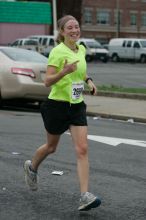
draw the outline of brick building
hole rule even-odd
[[[131,37],[146,38],[146,0],[56,0],[57,6],[57,18],[59,18],[66,14],[71,14],[77,18],[81,26],[82,33],[82,37],[90,37],[94,38],[98,40],[102,43],[107,43],[111,38],[116,37]],[[39,4],[37,0],[31,0],[27,2],[6,2],[0,2],[0,44],[5,44],[12,41],[15,38],[24,37],[28,35],[37,34],[53,34],[52,0],[41,0]],[[18,11],[17,13],[15,7],[10,7],[11,4],[16,5],[20,5],[23,9],[17,7]],[[42,4],[37,10],[30,8],[34,5],[38,5]],[[24,14],[24,3],[28,9]],[[32,5],[31,1],[36,2]],[[35,12],[37,13],[35,16]]]
[[[82,0],[82,17],[81,22],[82,36],[87,37],[92,37],[97,39],[104,43],[108,42],[110,38],[117,37],[131,37],[146,38],[146,0],[109,0],[105,1],[101,0]]]

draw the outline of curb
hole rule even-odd
[[[131,119],[134,121],[131,123],[137,122],[142,123],[146,123],[146,118],[133,117],[129,116],[119,115],[112,114],[100,113],[95,113],[88,111],[87,110],[87,115],[90,116],[95,117],[99,117],[109,119],[114,119],[118,120],[127,121]]]
[[[113,97],[120,98],[135,99],[142,100],[146,100],[146,95],[142,94],[129,93],[125,93],[111,92],[106,92],[98,91],[96,96],[100,96],[111,97],[115,98]],[[84,91],[83,95],[84,94],[87,95],[91,95],[89,91]]]

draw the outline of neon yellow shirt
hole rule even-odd
[[[49,53],[48,64],[56,67],[57,68],[57,72],[59,72],[63,69],[65,61],[66,59],[68,63],[72,63],[78,60],[80,61],[77,64],[77,70],[65,76],[60,80],[56,83],[51,86],[51,91],[48,97],[50,99],[67,101],[71,103],[78,103],[82,101],[83,101],[82,90],[83,92],[84,86],[84,82],[86,74],[86,69],[87,67],[85,59],[85,50],[84,46],[80,45],[78,45],[78,52],[74,52],[70,49],[63,43],[60,43],[60,44],[53,48],[50,54]]]

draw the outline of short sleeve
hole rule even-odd
[[[82,45],[80,44],[79,46],[81,51],[82,51],[84,55],[85,57],[86,52],[86,48]]]
[[[56,49],[58,48],[53,48],[50,53],[49,56],[48,61],[48,65],[55,66],[55,67],[59,67],[60,65],[60,52]]]

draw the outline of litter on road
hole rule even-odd
[[[51,172],[53,173],[50,174],[55,175],[61,175],[59,176],[63,175],[63,171],[55,171],[57,170]]]

